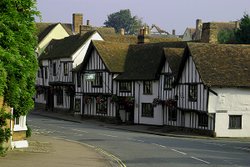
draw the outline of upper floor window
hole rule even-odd
[[[152,88],[152,81],[144,81],[143,84],[143,94],[152,94],[153,93]]]
[[[99,72],[95,73],[95,79],[92,83],[92,86],[95,87],[102,87],[103,83],[103,79],[102,72]]]
[[[198,85],[196,84],[192,84],[188,86],[188,100],[191,101],[197,101],[198,91]]]
[[[240,115],[229,115],[229,129],[241,129],[242,127],[242,116]]]
[[[68,68],[68,63],[64,62],[63,65],[64,72],[64,76],[67,76],[69,71]]]
[[[44,70],[44,75],[45,79],[48,79],[48,67],[45,67]]]
[[[56,63],[53,63],[53,76],[56,76]]]
[[[119,91],[122,92],[131,92],[131,82],[119,82]]]
[[[79,71],[77,74],[77,87],[81,87],[81,75]]]
[[[142,117],[154,117],[154,109],[152,103],[142,103]]]
[[[173,76],[169,75],[165,75],[164,78],[164,89],[172,89],[173,85],[173,78],[174,80]]]

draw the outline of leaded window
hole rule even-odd
[[[142,117],[154,117],[154,111],[152,103],[142,103]]]
[[[122,92],[131,92],[131,82],[119,82],[119,91]]]
[[[152,81],[144,81],[143,84],[143,94],[152,94],[153,93],[152,88]]]

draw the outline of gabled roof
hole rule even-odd
[[[194,62],[201,78],[204,84],[210,87],[212,86],[219,87],[250,87],[250,45],[230,45],[199,43],[189,43],[187,49],[186,47],[185,55],[181,66],[184,66],[185,61],[189,55],[192,56]]]
[[[70,35],[74,34],[72,32],[72,26],[71,24],[61,23],[36,23],[37,29],[38,42],[41,42],[55,27],[59,24],[63,25],[62,26],[69,35]]]
[[[155,80],[159,78],[160,71],[164,64],[166,59],[164,53],[163,48],[169,48],[167,47],[176,48],[184,48],[186,44],[185,42],[163,42],[161,43],[156,43],[137,45],[130,45],[126,59],[124,69],[124,73],[123,73],[117,77],[117,80]]]
[[[111,72],[116,73],[120,73],[124,71],[124,65],[129,45],[128,43],[120,43],[101,41],[92,41],[89,48],[84,61],[82,64],[82,68],[83,70],[86,66],[88,62],[91,55],[92,50],[95,49],[98,53],[103,62],[108,70]]]
[[[165,34],[169,35],[170,34],[166,31],[162,29],[158,26],[154,24],[151,26],[151,31],[154,27],[156,29],[159,34]]]
[[[164,52],[166,59],[167,63],[168,62],[174,76],[175,77],[177,77],[179,68],[182,58],[184,52],[184,48],[164,48]]]
[[[96,31],[89,31],[83,35],[77,34],[79,35],[74,35],[67,37],[63,39],[57,40],[52,40],[44,51],[39,58],[39,60],[52,59],[65,58],[69,58],[84,44],[85,44]]]

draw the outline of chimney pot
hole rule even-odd
[[[90,26],[90,20],[87,20],[87,26]]]
[[[122,28],[120,30],[120,35],[125,35],[125,30],[126,29]]]
[[[176,32],[174,28],[172,31],[172,35],[176,35]]]
[[[196,30],[198,30],[202,28],[202,20],[201,19],[197,19],[196,22]]]

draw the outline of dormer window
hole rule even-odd
[[[174,79],[172,75],[168,74],[164,76],[164,89],[167,90],[172,89],[173,85],[173,79]]]

